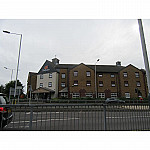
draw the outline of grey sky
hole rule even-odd
[[[0,69],[1,74],[0,77],[0,84],[4,84],[11,80],[10,79],[11,71],[4,69],[4,66],[16,69],[19,46],[20,36],[7,34],[6,34],[1,31],[6,30],[17,33],[21,33],[23,34],[20,64],[19,78],[26,87],[27,77],[29,71],[38,72],[41,66],[42,66],[46,59],[50,60],[56,56],[60,59],[60,63],[77,63],[94,64],[99,57],[100,61],[97,64],[107,64],[114,65],[117,60],[121,61],[123,66],[130,64],[132,64],[139,68],[144,68],[144,64],[141,45],[139,32],[138,29],[138,23],[136,19],[130,20],[113,20],[99,19],[85,20],[81,19],[75,20],[71,19],[65,20],[56,20],[49,19],[45,20],[43,19],[35,20],[31,19],[13,20],[14,19],[6,20],[2,20],[1,18],[0,23]],[[144,31],[146,40],[148,55],[149,57],[150,49],[150,20],[143,20]],[[15,80],[16,70],[15,71],[13,76],[13,80]]]

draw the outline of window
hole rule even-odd
[[[86,74],[87,77],[90,77],[91,76],[91,72],[89,71],[87,71]]]
[[[129,86],[128,81],[124,81],[124,86],[127,87]]]
[[[80,94],[78,93],[73,93],[72,96],[72,98],[79,98],[80,96]]]
[[[105,98],[105,93],[98,93],[98,97],[101,98]]]
[[[49,78],[52,78],[52,73],[49,73]]]
[[[94,98],[93,97],[93,93],[86,93],[86,97]]]
[[[135,72],[135,77],[138,78],[139,78],[139,72]]]
[[[40,79],[43,79],[43,74],[41,74],[40,77]]]
[[[52,87],[52,82],[49,82],[48,85],[48,87]]]
[[[86,86],[91,86],[91,81],[86,81]]]
[[[97,75],[100,77],[103,77],[103,74],[101,73]]]
[[[116,76],[113,74],[110,75],[112,79],[113,78]]]
[[[43,87],[43,83],[40,83],[40,87]]]
[[[117,98],[117,93],[111,93],[111,98]]]
[[[65,87],[65,83],[63,81],[61,84],[61,87]]]
[[[123,72],[123,77],[128,77],[128,76],[127,72]]]
[[[68,93],[61,93],[61,97],[69,98],[68,97]]]
[[[78,71],[74,71],[74,76],[78,76]]]
[[[103,87],[103,81],[99,81],[99,87]]]
[[[130,98],[130,93],[128,92],[125,93],[125,98]]]
[[[115,81],[111,81],[111,86],[114,87],[115,87]]]
[[[140,87],[141,86],[140,81],[137,81],[136,83],[137,87]]]
[[[78,86],[78,80],[74,80],[74,86]]]
[[[61,76],[63,80],[65,77],[65,73],[62,73]]]

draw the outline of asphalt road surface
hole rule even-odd
[[[116,131],[126,131],[149,130],[150,128],[150,114],[149,110],[145,109],[136,109],[136,111],[131,109],[131,110],[126,111],[126,109],[122,109],[122,111],[114,110],[109,111],[107,110],[105,114],[103,110],[91,109],[86,110],[84,109],[78,109],[80,110],[75,109],[71,111],[62,111],[62,109],[58,111],[59,110],[53,111],[44,111],[41,112],[33,111],[33,113],[29,112],[31,111],[13,112],[13,119],[11,123],[6,127],[2,130],[36,130],[41,131],[39,130],[46,131],[44,130],[51,131],[87,131],[101,131],[105,130]]]

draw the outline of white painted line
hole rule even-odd
[[[110,117],[109,116],[105,118],[110,119],[117,119],[130,118],[149,118],[150,116],[135,116],[123,117],[112,117],[114,116]]]
[[[54,119],[56,118],[50,118],[52,119],[42,120],[33,120],[32,123],[36,122],[40,122],[53,121],[60,121],[73,120],[79,120],[81,118],[58,118]],[[21,122],[17,121],[16,122],[12,122],[9,124],[13,124],[24,123],[29,123],[29,121],[19,121]]]
[[[33,114],[50,114],[54,113],[58,114],[61,113],[65,113],[63,112],[46,112],[48,113],[44,112],[33,112]],[[29,112],[27,113],[26,114],[26,115],[30,115],[30,112]]]

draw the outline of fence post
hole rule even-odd
[[[106,105],[105,104],[103,105],[104,109],[104,131],[106,131],[107,130],[106,125]]]
[[[32,126],[33,114],[33,107],[30,105],[29,104],[30,108],[30,119],[29,126],[29,130],[32,130]]]

